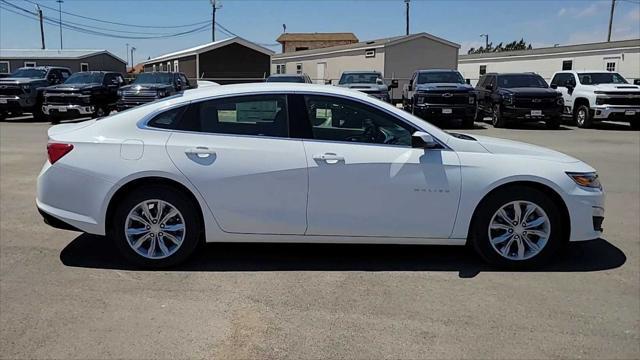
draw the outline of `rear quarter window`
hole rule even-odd
[[[176,129],[177,126],[187,106],[181,106],[176,108],[170,109],[161,113],[157,115],[148,122],[147,126],[156,128],[167,129]]]

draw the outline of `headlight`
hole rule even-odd
[[[597,97],[596,100],[596,105],[601,105],[605,104],[605,98],[601,97]]]
[[[503,102],[507,104],[512,104],[513,102],[513,97],[510,95],[504,95],[503,98]]]
[[[594,188],[602,189],[602,187],[598,177],[597,173],[594,172],[590,173],[575,173],[567,172],[566,174],[578,185],[583,187]]]
[[[157,95],[157,96],[161,98],[162,97],[166,96],[166,91],[164,90],[158,90]]]

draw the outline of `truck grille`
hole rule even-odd
[[[469,92],[462,92],[458,93],[452,92],[440,92],[438,93],[420,93],[419,96],[424,96],[424,103],[431,104],[469,104]]]
[[[58,104],[71,105],[78,104],[76,105],[85,104],[87,103],[83,101],[83,98],[78,95],[74,96],[66,95],[67,96],[61,95],[49,95],[45,97],[45,102],[48,104]]]
[[[597,104],[601,105],[619,105],[636,106],[640,106],[640,96],[638,96],[631,98],[624,97],[598,98]]]
[[[0,95],[6,95],[11,96],[22,95],[23,93],[22,89],[19,87],[0,87]]]
[[[141,92],[133,91],[127,91],[123,93],[121,98],[121,102],[128,104],[132,104],[145,103],[157,100],[157,93],[154,91],[139,91]]]
[[[546,108],[551,108],[557,106],[557,100],[555,97],[545,98],[523,97],[516,97],[514,100],[514,104],[516,107],[529,108],[541,109]]]

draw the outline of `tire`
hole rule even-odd
[[[113,225],[109,230],[108,236],[112,239],[123,256],[131,263],[142,268],[164,268],[176,265],[183,262],[191,255],[198,245],[203,227],[200,220],[199,207],[186,195],[172,187],[164,185],[151,185],[134,189],[119,203],[115,211]],[[142,221],[134,219],[129,215],[135,215],[143,220],[153,220],[148,222],[146,227]],[[177,210],[178,214],[168,218],[171,208]],[[146,205],[150,218],[140,210]],[[159,202],[163,202],[161,215],[157,216],[157,211],[160,207]],[[127,236],[126,228],[138,233]],[[156,217],[167,217],[163,225]],[[181,223],[183,231],[179,231]],[[170,226],[175,230],[167,230]],[[137,251],[133,245],[138,245]],[[169,238],[170,234],[174,240]]]
[[[42,104],[41,100],[38,100],[32,111],[33,119],[36,121],[47,121],[47,118],[42,109]]]
[[[103,106],[97,106],[95,111],[92,115],[91,117],[94,118],[99,118],[107,116],[109,112],[110,111]]]
[[[574,119],[577,126],[581,128],[591,128],[593,124],[591,116],[591,111],[587,105],[580,105],[576,110],[574,114]]]
[[[553,117],[549,119],[545,121],[545,122],[547,129],[554,130],[556,130],[560,128],[560,125],[561,121],[560,117]]]
[[[635,122],[633,119],[630,123],[630,126],[632,130],[640,130],[640,119],[636,119]]]
[[[475,116],[468,116],[462,119],[462,127],[466,129],[472,129],[474,128],[475,120]]]
[[[502,267],[515,268],[531,268],[545,263],[561,249],[566,242],[563,237],[565,224],[563,224],[558,206],[544,193],[536,189],[525,186],[510,186],[499,190],[482,201],[475,212],[470,233],[473,246],[477,253],[488,263]],[[517,225],[511,223],[508,227],[498,211],[502,209],[511,222],[516,218],[515,209],[517,203],[521,210],[521,217],[525,216],[530,205],[536,208],[525,220],[521,218]],[[530,224],[522,225],[524,221],[538,222],[540,218],[546,221],[540,225],[533,226]],[[542,247],[537,250],[529,244]],[[546,238],[536,235],[547,233]],[[509,255],[504,255],[501,251],[506,251]],[[523,250],[520,254],[521,245]]]
[[[496,128],[502,128],[506,126],[506,122],[502,114],[501,108],[500,104],[494,104],[492,108],[492,125]]]

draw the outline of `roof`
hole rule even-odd
[[[454,69],[426,69],[422,70],[417,70],[418,73],[424,73],[441,72],[458,72],[458,70]]]
[[[127,63],[125,61],[106,50],[96,50],[66,49],[62,50],[44,49],[46,50],[38,49],[0,49],[0,58],[5,59],[56,59],[67,60],[65,59],[75,60],[97,55],[102,54],[107,54],[124,63]]]
[[[282,77],[298,77],[302,78],[306,76],[302,74],[272,74],[268,76],[271,77],[275,77],[273,78]]]
[[[380,48],[420,38],[426,38],[447,45],[458,48],[460,48],[460,45],[427,33],[422,32],[417,34],[398,36],[379,39],[368,41],[364,41],[356,43],[329,47],[317,49],[299,51],[279,54],[273,56],[273,60],[308,56],[329,54],[337,52],[352,51],[352,50],[361,49]]]
[[[483,59],[507,57],[542,55],[551,55],[561,53],[579,52],[599,50],[605,50],[619,48],[636,47],[640,47],[640,39],[627,40],[581,44],[559,46],[551,47],[546,47],[528,50],[507,51],[487,53],[460,55],[459,58],[460,61],[477,59]]]
[[[348,71],[343,71],[342,74],[373,74],[371,73],[379,74],[382,72],[375,70],[366,71],[368,70],[356,70],[354,71],[350,70],[346,70]]]
[[[171,59],[194,55],[206,52],[235,43],[248,47],[254,50],[271,56],[275,52],[240,37],[232,37],[225,39],[216,41],[190,48],[162,55],[146,61],[142,64],[148,64]]]
[[[288,41],[348,41],[359,42],[358,38],[353,33],[349,32],[337,32],[335,33],[284,33],[279,36],[275,41],[282,43]]]

